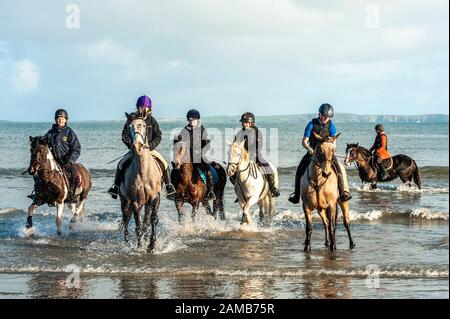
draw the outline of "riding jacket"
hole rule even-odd
[[[52,127],[44,136],[46,138],[51,149],[53,155],[57,161],[61,163],[70,162],[76,162],[80,155],[81,151],[81,146],[77,137],[75,133],[69,126],[65,126],[60,128],[54,123]]]
[[[391,156],[388,150],[388,141],[387,136],[385,132],[382,132],[376,136],[373,146],[369,150],[371,153],[374,149],[375,150],[377,157],[384,160],[385,159],[389,159]]]

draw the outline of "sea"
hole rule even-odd
[[[65,208],[63,216],[63,235],[57,236],[55,227],[56,209],[45,205],[38,208],[34,215],[33,237],[25,229],[27,209],[31,202],[27,197],[33,188],[33,178],[25,172],[30,162],[29,136],[44,135],[52,123],[0,122],[0,298],[234,298],[238,299],[281,298],[295,299],[312,298],[421,298],[449,298],[449,123],[385,123],[391,154],[407,154],[418,163],[423,188],[409,187],[399,180],[383,183],[374,191],[360,180],[354,166],[347,167],[352,198],[350,202],[352,235],[357,246],[350,251],[347,235],[340,219],[337,231],[337,251],[329,251],[324,245],[324,230],[316,212],[310,253],[304,253],[305,220],[301,205],[294,205],[287,200],[293,189],[296,168],[305,151],[300,145],[305,123],[288,117],[283,120],[267,117],[257,125],[264,131],[265,154],[278,167],[281,196],[276,199],[276,210],[269,227],[258,227],[258,206],[251,209],[255,222],[248,226],[240,226],[241,214],[231,183],[227,182],[225,192],[225,220],[216,220],[201,208],[193,224],[188,217],[179,223],[174,203],[162,197],[158,217],[156,254],[148,254],[145,248],[137,249],[134,234],[134,220],[130,221],[131,244],[125,244],[119,226],[121,219],[120,201],[112,199],[106,192],[113,182],[117,161],[108,163],[128,151],[121,140],[122,121],[100,122],[70,122],[82,145],[80,160],[92,173],[92,188],[86,204],[86,218],[69,230],[70,210]],[[204,118],[203,124],[213,137],[210,159],[227,162],[228,142],[239,127],[238,118],[223,120]],[[342,161],[347,143],[358,143],[369,148],[374,140],[374,123],[338,123],[337,154]],[[186,124],[180,120],[162,119],[159,123],[164,136],[158,150],[169,162],[172,156],[171,138]]]

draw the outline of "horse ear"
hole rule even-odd
[[[359,144],[359,143],[354,144],[356,145],[357,148]]]
[[[227,145],[231,146],[233,143],[227,140],[226,141]]]
[[[131,119],[131,115],[129,113],[125,112],[125,115],[127,119],[127,121],[130,121]]]
[[[341,134],[342,133],[339,133],[333,137],[332,140],[334,143],[336,141]]]
[[[323,141],[324,140],[322,136],[314,132],[313,131],[313,135],[316,136],[314,137],[320,141]]]

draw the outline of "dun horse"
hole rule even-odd
[[[262,226],[268,226],[271,218],[274,213],[275,205],[275,199],[272,197],[269,185],[265,179],[260,167],[254,161],[250,161],[249,155],[244,146],[245,140],[241,142],[236,141],[230,144],[230,148],[227,172],[229,176],[237,175],[234,187],[235,192],[238,198],[239,204],[243,212],[241,224],[252,224],[252,219],[249,210],[254,204],[258,203],[259,207],[259,221]],[[272,166],[274,173],[277,174],[276,168]]]
[[[76,169],[81,177],[81,186],[76,189],[74,198],[70,202],[66,202],[69,191],[69,179],[61,167],[54,158],[47,142],[44,137],[30,137],[31,153],[30,164],[28,170],[29,174],[34,176],[35,182],[35,199],[28,209],[27,229],[32,227],[32,218],[34,210],[41,205],[46,204],[57,207],[57,215],[56,222],[58,235],[61,235],[62,217],[64,203],[68,203],[74,215],[70,221],[71,225],[84,216],[84,205],[91,187],[91,174],[83,165],[76,163]]]
[[[373,189],[377,188],[377,182],[387,182],[399,177],[403,183],[407,183],[408,186],[412,186],[412,180],[416,184],[419,189],[421,189],[421,181],[418,167],[415,161],[407,155],[401,154],[394,156],[390,159],[390,163],[386,170],[388,178],[381,180],[374,163],[375,163],[374,158],[370,152],[365,148],[357,144],[347,144],[345,163],[348,167],[353,162],[355,162],[361,179],[362,181],[371,183],[371,188]]]
[[[183,213],[183,207],[184,203],[189,203],[192,207],[191,218],[193,223],[195,220],[196,213],[201,202],[208,215],[213,215],[216,220],[218,211],[221,220],[225,220],[224,205],[223,197],[226,180],[226,174],[224,168],[217,163],[213,162],[210,164],[216,170],[218,177],[218,181],[214,185],[214,190],[215,198],[213,202],[213,209],[212,213],[206,194],[207,188],[194,164],[188,161],[188,147],[186,143],[182,142],[177,142],[174,147],[174,153],[173,162],[176,169],[172,171],[172,182],[176,188],[175,203],[180,223]]]
[[[343,221],[349,238],[350,248],[351,250],[355,245],[351,236],[350,228],[349,207],[348,201],[344,202],[340,202],[337,181],[337,176],[332,167],[332,162],[335,150],[335,142],[339,135],[329,139],[323,140],[320,135],[314,134],[321,142],[316,148],[310,164],[303,175],[300,182],[301,197],[306,221],[306,238],[304,246],[304,251],[311,251],[312,217],[314,209],[316,208],[324,224],[325,232],[325,245],[329,246],[330,250],[336,250],[336,237],[335,237],[337,221],[337,205],[339,204],[343,213]],[[343,165],[340,169],[345,172]]]
[[[132,213],[135,221],[135,230],[139,249],[142,245],[142,240],[147,241],[148,237],[147,231],[151,222],[151,238],[147,250],[151,253],[155,252],[156,238],[156,228],[158,221],[157,213],[160,205],[160,197],[162,178],[162,170],[153,157],[151,152],[148,146],[146,121],[141,118],[133,118],[126,113],[127,118],[130,125],[130,133],[132,145],[132,157],[129,164],[124,173],[123,181],[119,187],[122,213],[122,224],[124,231],[124,238],[125,242],[129,242],[128,226]],[[145,205],[145,213],[143,222],[141,222],[140,211]]]

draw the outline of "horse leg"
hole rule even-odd
[[[253,221],[249,211],[251,206],[249,203],[247,203],[242,206],[243,213],[240,225],[241,223],[241,225],[245,223],[248,225],[252,223],[253,223]]]
[[[157,198],[154,199],[151,211],[151,226],[152,230],[150,242],[147,248],[147,252],[150,253],[154,253],[156,250],[156,238],[157,240],[156,233],[156,229],[158,222],[158,218],[157,214],[159,209],[160,201],[160,195],[158,194]]]
[[[332,251],[336,249],[336,244],[335,233],[336,235],[335,228],[335,223],[336,207],[335,205],[331,205],[326,209],[328,222],[328,226],[330,237],[330,245],[329,247],[331,251]]]
[[[137,240],[137,247],[140,248],[142,247],[142,225],[140,217],[140,212],[142,207],[138,207],[137,204],[133,204],[132,206],[132,210],[134,218],[135,224],[135,232]]]
[[[371,182],[370,185],[370,189],[373,190],[377,189],[377,182]]]
[[[57,210],[57,216],[56,220],[57,232],[58,235],[62,235],[62,229],[61,231],[62,221],[62,215],[64,207],[64,202],[60,203],[58,203],[56,204]]]
[[[328,232],[329,223],[326,215],[326,211],[323,209],[319,209],[318,212],[320,217],[321,217],[324,228],[325,236],[325,246],[328,247],[329,247],[329,230]]]
[[[305,217],[306,223],[306,229],[305,227],[306,233],[306,237],[304,245],[304,252],[309,252],[311,251],[310,240],[311,242],[312,228],[312,210],[304,205],[303,203],[303,209]]]
[[[220,221],[221,220],[225,220],[224,203],[223,198],[223,194],[222,194],[219,196],[216,195],[216,199],[214,202],[214,209],[216,210],[215,214],[217,214],[217,209],[219,212]]]
[[[349,240],[349,244],[351,250],[352,249],[355,247],[355,244],[352,238],[350,228],[350,214],[349,205],[348,201],[346,202],[339,202],[343,215],[343,222],[347,232]]]
[[[122,214],[122,226],[124,230],[124,242],[128,243],[129,241],[129,234],[128,227],[131,216],[130,201],[121,198]]]
[[[32,218],[34,212],[37,207],[40,207],[37,204],[33,203],[28,207],[28,213],[26,225],[26,229],[29,229],[33,227]]]
[[[199,207],[199,202],[197,201],[192,204],[191,219],[192,223],[195,223],[195,219],[197,211]]]
[[[144,209],[144,217],[142,229],[142,234],[144,242],[147,242],[148,240],[148,226],[150,225],[150,221],[152,206],[153,205],[152,202],[147,202]]]
[[[207,214],[210,215],[214,216],[215,219],[217,219],[217,215],[216,211],[212,212],[209,202],[206,198],[203,198],[202,203],[203,206]]]
[[[176,199],[175,201],[175,205],[178,213],[178,218],[180,225],[181,223],[181,222],[183,214],[183,206],[184,202],[180,199]]]

